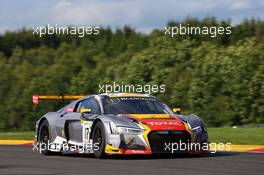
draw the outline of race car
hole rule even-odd
[[[112,154],[142,154],[165,153],[192,152],[202,152],[201,147],[191,150],[186,146],[192,143],[199,144],[208,144],[208,137],[206,128],[202,119],[195,115],[179,115],[179,109],[171,110],[167,105],[163,103],[158,99],[151,95],[134,93],[111,93],[107,94],[90,95],[85,97],[77,96],[75,100],[59,110],[55,112],[49,112],[41,117],[36,123],[35,132],[35,144],[40,148],[40,152],[45,155],[53,154],[55,152],[60,153],[75,152],[80,153],[93,154],[98,158],[102,158]],[[33,103],[39,103],[38,96],[33,96]],[[185,144],[184,148],[181,150],[179,144]],[[59,99],[72,99],[66,96]]]

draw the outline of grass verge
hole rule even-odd
[[[0,132],[0,140],[33,140],[34,138],[34,132]]]
[[[224,127],[220,128],[208,128],[208,130],[209,138],[210,142],[217,143],[221,142],[223,143],[227,143],[229,142],[233,144],[243,144],[260,145],[264,145],[264,128],[233,128]],[[18,139],[25,140],[33,140],[34,138],[34,132],[1,132],[0,135],[0,140],[8,140],[6,139],[14,140]]]
[[[219,143],[217,142],[227,143],[229,142],[233,144],[243,144],[260,145],[264,145],[264,128],[237,128],[223,127],[221,128],[208,128],[208,130],[209,138],[210,142]]]

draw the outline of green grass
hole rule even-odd
[[[233,144],[250,144],[255,145],[253,144],[260,145],[264,145],[264,128],[237,128],[223,127],[221,128],[208,128],[208,130],[209,138],[210,142],[219,143],[217,142],[227,143],[229,142]]]
[[[219,143],[219,142],[226,143],[231,142],[229,143],[236,144],[253,144],[264,145],[264,128],[233,128],[224,127],[220,128],[208,128],[209,138],[210,142]],[[0,139],[18,139],[33,140],[34,138],[34,132],[1,132],[0,135]]]
[[[33,140],[34,138],[34,132],[0,132],[0,140],[10,140],[8,139],[13,140]]]

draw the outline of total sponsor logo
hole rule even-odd
[[[182,125],[182,122],[174,122],[168,121],[170,122],[163,121],[161,122],[147,122],[147,124],[154,126],[178,126]]]

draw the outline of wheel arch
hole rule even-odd
[[[47,121],[49,128],[50,141],[54,141],[54,140],[56,136],[55,126],[56,116],[52,115],[47,115],[47,114],[43,116],[38,120],[38,121],[36,125],[36,129],[35,132],[36,132],[35,136],[35,140],[38,141],[38,137],[40,129],[41,124],[45,121]]]
[[[39,121],[37,127],[36,140],[37,142],[39,139],[39,137],[40,127],[43,122],[46,121],[49,123],[46,117],[42,117]]]
[[[96,124],[96,123],[101,122],[102,122],[103,125],[105,130],[105,134],[111,133],[110,124],[109,125],[110,122],[108,118],[104,117],[98,117],[100,118],[96,118],[93,123],[90,134],[90,138],[92,138],[92,136],[93,130]]]

